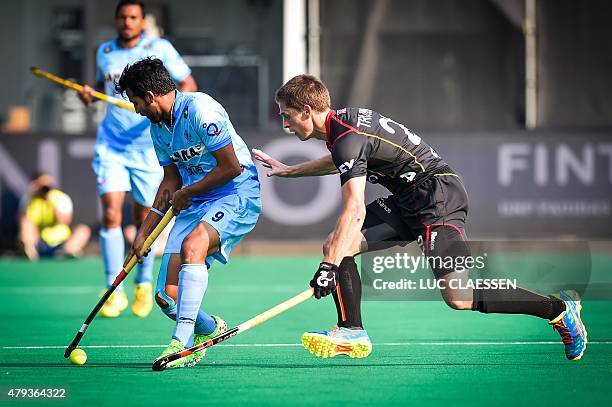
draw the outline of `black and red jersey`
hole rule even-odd
[[[326,119],[327,145],[332,154],[333,162],[339,171],[342,184],[355,177],[366,176],[369,183],[379,183],[394,193],[401,191],[407,187],[412,188],[433,175],[453,172],[432,148],[402,124],[369,109],[349,107],[330,111]]]

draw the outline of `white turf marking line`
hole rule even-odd
[[[522,345],[559,345],[560,341],[535,341],[531,342],[390,342],[374,343],[374,346],[491,346]],[[297,347],[302,344],[279,343],[265,344],[267,343],[261,343],[257,344],[224,344],[216,345],[216,347]],[[103,349],[118,348],[164,348],[168,345],[91,345],[87,346],[81,346],[81,348],[88,348],[92,349],[99,348]],[[55,345],[53,346],[6,346],[0,347],[1,350],[52,349],[66,349],[65,345]],[[612,341],[588,341],[589,345],[612,345]]]

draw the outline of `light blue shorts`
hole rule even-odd
[[[92,167],[96,175],[98,194],[102,195],[111,192],[131,191],[135,201],[144,206],[151,206],[163,177],[163,170],[160,166],[153,148],[142,150],[134,150],[118,151],[104,144],[96,144],[94,150],[94,158],[92,162]]]
[[[221,198],[192,205],[189,209],[181,211],[177,217],[168,238],[164,253],[180,253],[183,240],[202,220],[214,227],[219,234],[221,244],[218,252],[206,258],[206,263],[209,268],[215,259],[223,264],[227,264],[231,250],[255,227],[261,210],[261,201],[259,196],[244,196],[233,194]]]

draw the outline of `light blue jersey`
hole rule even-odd
[[[164,123],[152,124],[151,129],[151,136],[160,165],[165,166],[175,164],[180,172],[184,187],[197,183],[207,176],[216,165],[216,160],[211,153],[220,149],[232,143],[239,162],[243,170],[242,174],[225,184],[208,191],[193,199],[194,205],[203,201],[218,199],[233,194],[244,196],[259,196],[259,183],[256,169],[247,146],[235,130],[224,108],[209,95],[199,92],[190,92],[182,93],[177,90],[173,110],[173,128],[169,129]]]
[[[103,43],[99,46],[96,56],[97,68],[96,82],[103,82],[105,87],[105,93],[113,97],[122,98],[128,102],[127,96],[120,95],[115,91],[114,84],[119,78],[127,64],[132,64],[149,56],[161,59],[174,81],[178,83],[186,78],[192,72],[168,40],[149,37],[143,34],[137,45],[132,48],[121,48],[116,40]],[[118,151],[124,151],[128,148],[142,150],[152,148],[149,133],[149,120],[145,117],[108,103],[105,116],[98,129],[97,144],[105,144]]]

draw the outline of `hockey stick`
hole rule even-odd
[[[47,79],[53,82],[74,90],[82,93],[84,86],[77,83],[67,80],[35,67],[31,67],[31,72],[36,76]],[[96,98],[106,102],[131,111],[135,111],[134,106],[130,103],[118,98],[111,96],[105,94],[95,90],[93,90],[91,94]]]
[[[126,265],[115,279],[111,286],[107,290],[90,313],[72,341],[65,351],[64,357],[69,358],[70,354],[78,345],[89,325],[104,304],[112,294],[117,287],[126,277],[137,262],[137,258],[134,254]],[[142,247],[141,255],[147,252],[150,247],[174,216],[173,208],[170,208],[159,223],[146,239]]]
[[[311,288],[287,300],[233,328],[230,329],[205,342],[166,356],[156,360],[152,366],[152,370],[157,371],[162,371],[166,368],[168,363],[172,362],[192,354],[200,350],[208,348],[235,336],[268,320],[286,311],[312,297],[313,293],[313,289]]]

